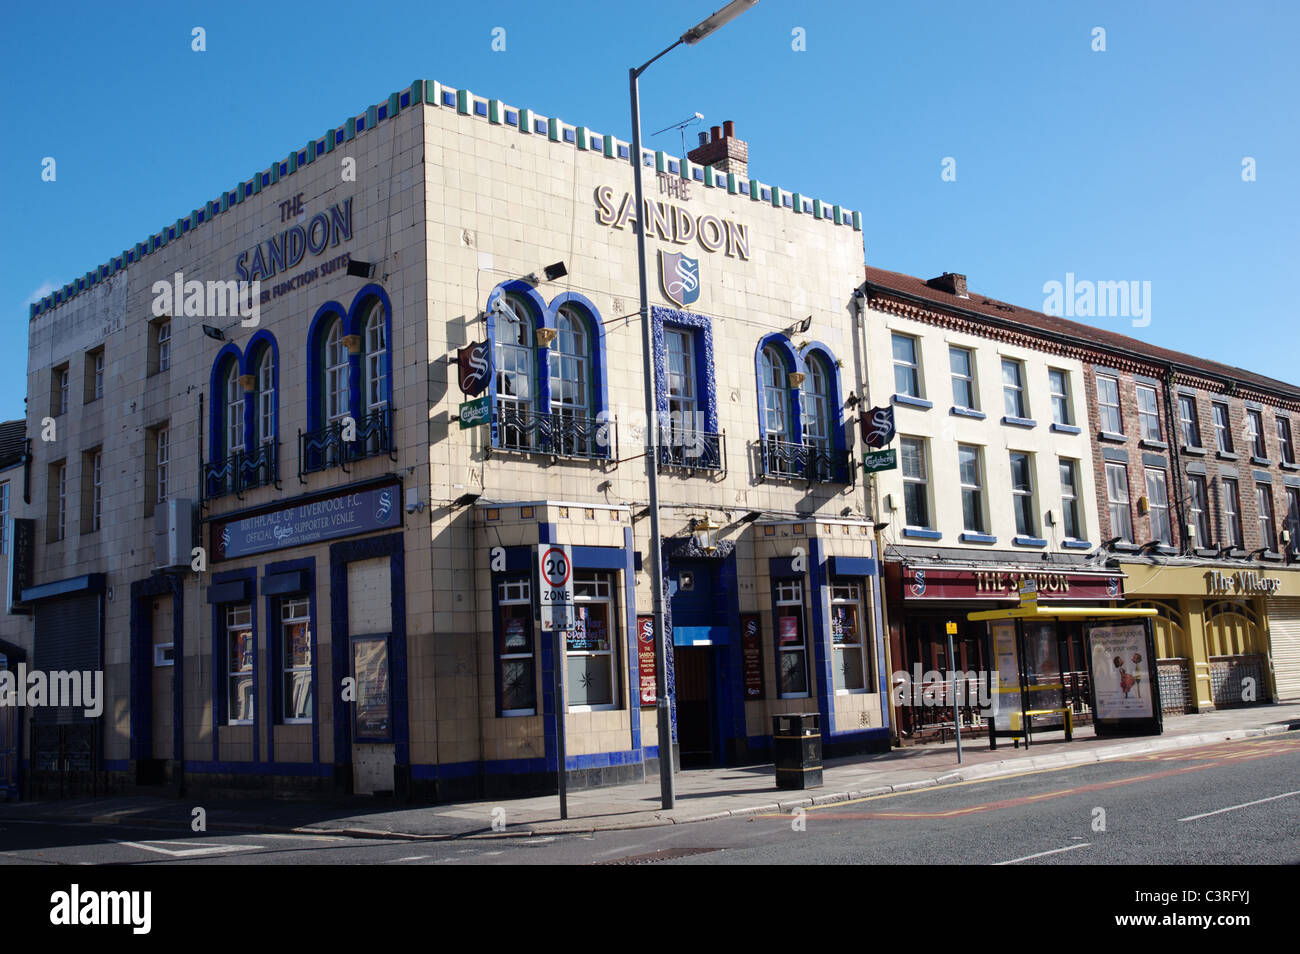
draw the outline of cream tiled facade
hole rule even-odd
[[[109,695],[103,719],[91,726],[30,716],[23,758],[33,786],[54,784],[50,747],[85,740],[89,752],[71,762],[112,786],[158,782],[409,794],[429,798],[547,789],[556,767],[551,644],[531,609],[538,544],[570,546],[591,630],[566,644],[565,763],[575,784],[603,784],[658,769],[654,707],[641,708],[637,617],[651,612],[642,358],[630,151],[625,142],[426,80],[357,116],[32,308],[26,424],[33,443],[31,506],[13,503],[15,516],[35,521],[35,560],[24,594],[30,614],[4,617],[3,639],[28,651],[33,665],[103,665]],[[773,713],[818,711],[827,751],[866,751],[887,746],[877,553],[863,485],[854,475],[854,410],[867,378],[852,319],[864,248],[857,213],[660,154],[647,154],[648,250],[660,407],[667,407],[672,348],[684,348],[706,459],[666,450],[660,480],[677,740],[684,760],[731,764],[769,758]],[[260,315],[214,316],[176,302],[159,317],[158,286],[179,274],[188,283],[260,278]],[[491,425],[461,428],[457,351],[477,341],[496,353]],[[154,556],[161,483],[168,498],[194,503],[200,553],[163,572]],[[696,260],[695,288],[670,299],[659,278],[660,252]],[[701,521],[717,527],[705,548],[690,536]],[[562,430],[585,418],[600,422],[599,434]],[[339,437],[347,415],[360,430],[355,442]],[[347,261],[374,265],[369,275],[348,275]],[[568,373],[582,381],[560,408]],[[560,261],[567,273],[548,281],[543,269]]]

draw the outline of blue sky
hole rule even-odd
[[[1150,324],[1139,329],[1123,316],[1093,319],[1097,325],[1297,383],[1296,261],[1300,256],[1300,124],[1298,120],[1300,4],[1288,2],[865,2],[764,0],[698,46],[677,49],[650,69],[642,84],[646,135],[699,111],[709,126],[732,118],[749,145],[753,177],[862,211],[868,263],[929,278],[946,270],[966,273],[973,291],[1041,309],[1046,281],[1150,281]],[[655,3],[511,0],[315,3],[25,3],[8,12],[0,47],[6,139],[0,162],[8,188],[0,208],[0,307],[14,343],[0,351],[0,419],[23,414],[27,304],[37,293],[69,281],[417,78],[429,78],[630,139],[626,69],[649,58],[725,0],[661,0]],[[672,131],[646,143],[677,154],[681,136]],[[190,50],[194,26],[206,30],[206,52]],[[57,181],[41,181],[45,156],[57,160]],[[505,28],[505,52],[491,49],[496,27]],[[1255,182],[1241,178],[1244,158],[1255,160]],[[1105,29],[1105,52],[1093,51],[1095,27]],[[955,160],[955,181],[941,177],[948,157]],[[807,49],[792,49],[798,27]]]

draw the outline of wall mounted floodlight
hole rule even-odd
[[[208,337],[218,341],[223,341],[227,340],[223,331],[219,328],[204,324],[202,328],[203,333]]]
[[[350,259],[347,266],[347,275],[351,277],[369,278],[373,276],[374,264],[356,259]]]
[[[544,267],[544,274],[547,281],[553,281],[568,274],[565,264],[561,261]]]

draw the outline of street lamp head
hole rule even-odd
[[[682,35],[681,42],[691,46],[736,18],[756,4],[759,0],[733,0],[724,7],[717,11]]]

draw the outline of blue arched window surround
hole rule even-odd
[[[394,454],[393,421],[392,305],[381,285],[371,282],[357,292],[348,308],[333,300],[321,304],[310,324],[307,343],[307,431],[299,434],[299,475],[336,466],[383,453]],[[333,416],[327,412],[327,345],[333,336],[335,349],[343,347],[342,340],[351,335],[361,341],[358,353],[346,353],[346,398]],[[369,363],[376,336],[367,334],[367,324],[376,308],[382,309],[382,337],[374,366]],[[374,402],[367,392],[367,384],[375,367],[383,379]],[[343,420],[350,416],[355,428],[355,440],[345,442]]]
[[[494,366],[488,391],[492,414],[492,447],[572,457],[604,459],[614,457],[614,425],[609,419],[605,329],[596,306],[579,292],[561,292],[548,304],[532,285],[519,279],[500,283],[488,297],[485,310],[488,344]],[[507,307],[526,323],[525,340],[518,343],[518,350],[527,350],[526,368],[508,371],[500,366]],[[553,364],[558,368],[565,361],[582,365],[587,379],[582,383],[586,393],[581,402],[585,415],[574,409],[571,400],[562,400],[560,378],[570,376],[558,371],[553,381]],[[558,331],[562,310],[582,336],[585,362],[574,362],[575,355],[561,355]],[[526,373],[532,389],[525,393],[516,385],[516,395],[499,394],[504,372],[516,376]],[[558,333],[548,347],[538,343],[539,328]]]
[[[783,333],[771,333],[759,340],[755,352],[755,368],[761,457],[764,475],[802,478],[814,481],[850,482],[852,473],[845,453],[846,443],[842,420],[842,403],[837,364],[832,352],[821,342],[805,344],[802,355]],[[811,375],[814,370],[820,370],[826,383],[825,407],[828,448],[817,447],[817,441],[804,439],[808,399],[806,389],[812,386]],[[785,433],[769,433],[766,391],[778,383],[767,380],[765,353],[774,354],[784,366],[780,399],[784,400],[786,424]],[[789,383],[789,375],[793,373],[804,374],[803,384],[797,388]]]
[[[720,433],[717,409],[712,323],[709,317],[671,308],[655,306],[651,308],[656,390],[656,416],[660,423],[659,458],[661,466],[676,467],[692,470],[726,471],[726,457],[724,435]],[[673,430],[672,358],[670,340],[674,336],[689,349],[689,354],[679,353],[679,357],[690,364],[687,380],[693,385],[690,403],[702,417],[703,431],[693,431],[689,421],[679,442]]]
[[[279,365],[277,344],[271,333],[262,329],[250,339],[247,350],[242,351],[233,343],[226,343],[214,359],[210,375],[209,442],[210,457],[204,468],[203,493],[206,500],[278,482]],[[258,410],[263,384],[259,371],[269,359],[270,389],[269,395],[271,427],[269,439],[263,440],[259,428]],[[232,375],[242,403],[239,424],[241,440],[232,441],[229,399]],[[238,378],[245,375],[254,376],[253,391],[243,391]]]

